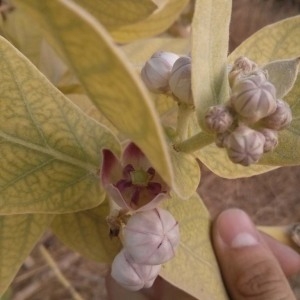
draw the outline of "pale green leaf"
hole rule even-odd
[[[231,13],[231,0],[204,0],[195,2],[195,9],[192,27],[192,90],[199,123],[204,129],[203,122],[204,115],[209,107],[219,103],[223,103],[228,100],[227,58],[229,34],[229,25]]]
[[[256,164],[246,167],[238,164],[232,163],[228,157],[227,152],[223,149],[219,148],[213,143],[194,153],[203,164],[208,168],[215,174],[221,177],[231,179],[246,177],[249,177],[267,172],[277,168],[276,166],[272,166],[260,165]]]
[[[35,214],[30,215],[0,216],[0,292],[0,296],[5,292],[23,262],[29,254],[34,246],[42,235],[53,219],[53,215],[49,215],[45,214],[41,215]]]
[[[277,60],[273,61],[263,66],[262,70],[267,71],[268,76],[268,80],[275,86],[276,90],[276,95],[278,99],[282,99],[292,88],[296,80],[298,74],[300,59],[299,57],[295,59]],[[300,50],[299,53],[300,55]]]
[[[140,1],[132,0],[76,0],[74,1],[92,14],[104,25],[106,29],[110,31],[115,30],[122,26],[133,24],[146,18],[154,12],[157,7],[151,0],[138,0]]]
[[[174,175],[174,183],[173,188],[177,195],[178,195],[183,199],[187,199],[191,197],[195,192],[199,184],[200,180],[200,170],[199,165],[195,157],[191,154],[175,151],[171,146],[170,153],[172,163]]]
[[[141,21],[131,25],[123,26],[114,31],[110,31],[115,41],[122,43],[126,43],[131,42],[138,39],[150,37],[162,33],[173,24],[174,21],[178,18],[180,14],[189,2],[188,0],[163,0],[158,3],[158,9],[152,14],[147,18]]]
[[[175,257],[164,265],[160,274],[167,281],[191,295],[200,300],[204,299],[215,300],[224,300],[228,298],[223,285],[218,266],[213,250],[210,239],[210,235],[211,223],[209,215],[199,196],[196,193],[191,199],[185,200],[174,198],[166,202],[165,208],[168,209],[179,223],[180,233],[180,243],[176,253]]]
[[[37,212],[72,212],[97,206],[103,199],[105,194],[99,186],[98,170],[101,162],[100,153],[103,147],[109,148],[119,154],[120,150],[119,143],[107,129],[88,117],[59,92],[27,59],[5,40],[0,38],[0,80],[2,87],[0,91],[0,109],[1,113],[0,126],[0,155],[2,160],[0,172],[0,212],[6,214]]]
[[[21,10],[16,9],[9,14],[8,15],[7,20],[1,24],[1,35],[8,40],[20,51],[29,59],[36,65],[37,65],[39,61],[40,47],[42,38],[42,34],[36,23],[31,19],[29,23],[27,15]]]
[[[106,199],[101,205],[93,209],[88,210],[76,213],[57,215],[52,224],[52,229],[57,236],[62,240],[64,244],[88,258],[100,262],[111,263],[114,258],[120,250],[122,246],[118,238],[109,238],[109,228],[106,222],[106,217],[110,214],[108,200]]]
[[[240,56],[246,56],[260,65],[267,63],[274,60],[285,59],[289,59],[294,57],[298,57],[300,52],[299,47],[300,39],[296,37],[300,37],[300,16],[296,16],[270,25],[263,28],[251,36],[232,52],[228,58],[231,63]]]
[[[157,37],[153,38],[138,40],[123,46],[121,48],[129,59],[134,68],[139,72],[147,60],[157,51],[164,51],[171,52],[175,53],[179,55],[187,55],[190,50],[190,40],[186,38]]]
[[[58,43],[62,52],[86,91],[89,97],[99,109],[113,124],[116,128],[128,138],[134,141],[142,150],[152,163],[155,168],[168,183],[172,183],[172,177],[169,157],[161,128],[148,92],[136,73],[126,59],[124,54],[117,48],[105,30],[97,20],[73,2],[65,0],[55,1],[48,1],[30,0],[25,2],[17,0],[17,4],[26,6],[31,16],[37,17],[46,30],[45,34]]]

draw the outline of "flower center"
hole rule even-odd
[[[143,170],[135,170],[130,172],[130,176],[132,184],[141,187],[146,187],[148,185],[150,177],[148,173]]]
[[[162,187],[160,183],[156,182],[151,182],[155,175],[155,170],[151,167],[147,169],[147,171],[140,169],[136,170],[131,164],[125,166],[123,170],[123,174],[124,178],[120,180],[116,184],[116,186],[123,195],[127,195],[130,200],[130,206],[138,206],[142,191],[147,191],[147,194],[143,193],[143,197],[147,197],[142,200],[149,200],[149,203],[157,195],[162,192]]]

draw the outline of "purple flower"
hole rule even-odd
[[[124,150],[121,161],[108,149],[102,150],[103,158],[100,175],[102,184],[111,198],[115,202],[122,208],[129,210],[149,210],[154,208],[169,195],[169,188],[152,166],[146,157],[134,143],[130,143]]]

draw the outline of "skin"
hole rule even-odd
[[[278,242],[269,236],[258,231],[253,223],[246,213],[238,209],[230,209],[221,213],[214,222],[213,226],[212,237],[215,250],[219,263],[225,284],[232,300],[292,300],[296,299],[288,283],[287,277],[294,275],[300,271],[300,255],[290,248]]]

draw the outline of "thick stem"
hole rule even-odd
[[[286,226],[258,226],[257,228],[261,231],[271,236],[282,243],[287,245],[291,247],[297,251],[300,252],[300,243],[299,245],[300,237],[300,233],[299,229],[300,223]]]
[[[178,110],[177,123],[176,134],[179,141],[186,139],[187,135],[187,131],[188,127],[189,119],[194,110],[194,106],[193,108],[192,106],[180,103],[179,105],[178,103]]]
[[[197,134],[182,142],[176,143],[173,146],[176,151],[180,152],[191,153],[204,147],[214,142],[215,138],[214,135],[205,132],[201,132]]]

